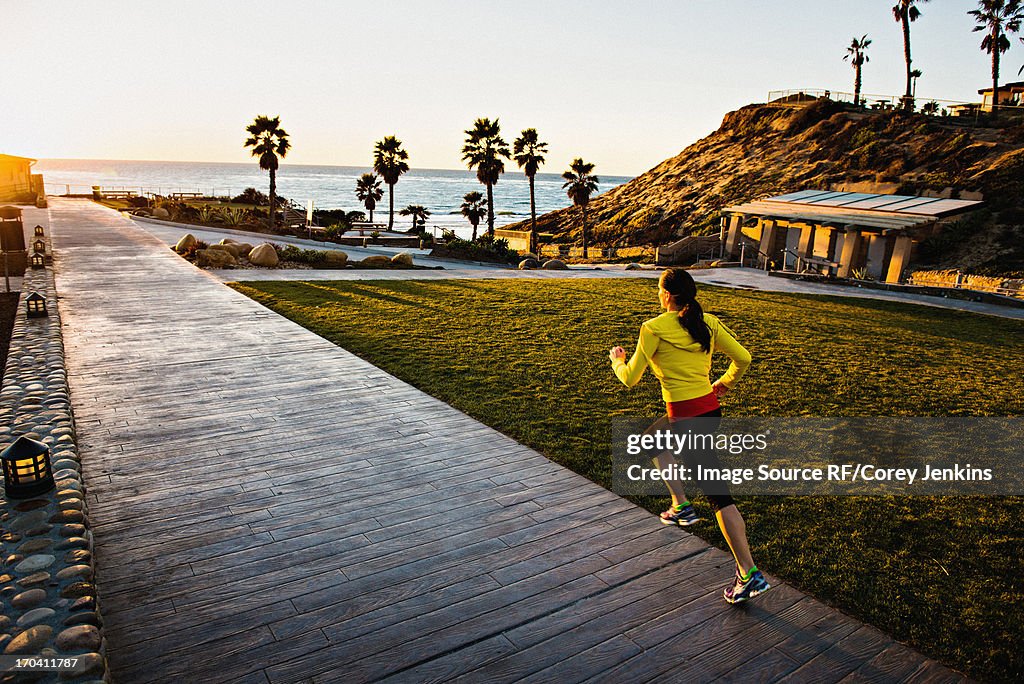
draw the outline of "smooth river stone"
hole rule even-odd
[[[87,595],[94,595],[95,592],[94,587],[90,582],[73,582],[62,589],[60,593],[61,597],[66,598],[75,598]]]
[[[13,522],[8,527],[10,532],[20,533],[46,522],[50,514],[43,510],[36,510],[17,516]]]
[[[41,607],[29,611],[22,615],[17,621],[17,626],[22,627],[30,627],[49,620],[56,615],[56,611],[47,607]]]
[[[81,523],[84,519],[84,515],[81,511],[73,510],[63,510],[49,518],[49,523]]]
[[[8,655],[25,654],[38,654],[53,635],[53,629],[46,625],[40,625],[32,627],[18,635],[8,643],[3,652]]]
[[[48,554],[37,554],[29,557],[22,561],[14,568],[16,572],[27,573],[31,573],[46,569],[55,562],[56,558]]]
[[[46,591],[42,589],[31,589],[18,594],[11,599],[12,606],[21,610],[28,609],[38,605],[46,599]]]
[[[92,574],[92,570],[91,566],[79,564],[65,568],[56,573],[56,578],[59,580],[64,580],[74,578],[80,578],[91,579]]]
[[[32,539],[22,544],[17,549],[18,552],[28,554],[36,553],[48,548],[52,545],[52,541],[48,539]]]
[[[75,679],[91,675],[99,676],[104,673],[105,667],[103,657],[98,653],[88,653],[84,654],[76,655],[77,662],[72,669],[62,672],[60,676],[63,679]]]
[[[20,579],[15,583],[23,587],[30,587],[47,583],[51,578],[50,573],[43,571],[37,572]]]
[[[94,625],[78,625],[64,630],[58,634],[55,642],[58,649],[65,652],[82,650],[93,651],[98,650],[101,644],[101,636],[99,630]]]

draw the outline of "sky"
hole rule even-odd
[[[509,143],[523,128],[534,127],[549,144],[547,171],[561,171],[577,155],[595,163],[600,173],[638,175],[717,128],[724,114],[748,103],[765,101],[769,91],[811,88],[852,91],[853,70],[843,57],[852,37],[867,34],[873,41],[864,70],[864,93],[901,95],[905,83],[901,32],[891,13],[892,0],[750,0],[374,0],[370,1],[258,0],[97,2],[0,0],[5,29],[0,46],[0,152],[32,157],[247,162],[244,127],[258,114],[280,115],[293,144],[286,162],[300,164],[369,165],[374,141],[392,133],[404,142],[414,168],[459,168],[463,132],[478,117],[498,118]],[[918,99],[978,101],[977,90],[990,82],[990,64],[967,12],[977,2],[944,0],[921,5],[923,16],[911,26],[915,68],[924,71],[917,87]],[[1016,72],[1024,62],[1024,46],[1016,36],[1005,58],[1002,82],[1020,80]]]

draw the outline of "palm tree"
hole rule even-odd
[[[847,54],[843,57],[844,61],[849,59],[855,71],[854,105],[859,107],[862,81],[862,65],[870,60],[865,52],[872,42],[865,34],[861,39],[853,38],[851,43],[847,50]]]
[[[461,206],[461,214],[469,220],[473,228],[472,241],[477,240],[477,230],[480,220],[484,218],[488,215],[488,210],[484,203],[484,199],[481,193],[477,191],[471,191],[464,196],[464,200]]]
[[[398,181],[401,175],[409,171],[408,154],[401,146],[401,142],[394,135],[385,138],[375,144],[373,169],[389,187],[389,218],[388,229],[392,230],[394,221],[394,186]]]
[[[967,12],[977,21],[973,31],[987,31],[981,43],[981,49],[991,55],[993,85],[991,118],[997,118],[997,110],[999,90],[1000,55],[1010,49],[1010,42],[1006,34],[1018,32],[1024,19],[1024,8],[1019,0],[979,0],[978,8]]]
[[[590,174],[594,168],[594,164],[585,162],[580,158],[576,158],[570,165],[570,169],[561,174],[564,180],[563,189],[567,189],[567,195],[580,210],[582,226],[582,242],[584,259],[588,258],[588,243],[586,210],[592,193],[598,189],[599,177]]]
[[[259,158],[259,165],[261,169],[269,171],[270,186],[269,191],[269,211],[270,229],[274,228],[275,218],[276,172],[279,167],[279,158],[284,158],[291,147],[288,137],[288,133],[280,127],[280,116],[271,118],[261,115],[255,118],[253,122],[245,128],[250,135],[243,147],[252,148],[251,156]]]
[[[376,203],[382,198],[383,194],[380,181],[376,175],[372,173],[365,173],[356,181],[356,195],[359,200],[363,202],[364,206],[369,211],[369,222],[373,223],[373,212],[376,207]]]
[[[462,160],[466,162],[470,169],[477,168],[477,179],[487,187],[488,233],[493,236],[494,226],[493,186],[504,171],[504,164],[501,157],[510,158],[510,152],[507,144],[500,135],[500,126],[498,118],[492,122],[489,118],[478,118],[471,129],[465,131],[467,138],[462,150]]]
[[[535,176],[539,168],[545,161],[544,155],[547,151],[547,143],[540,141],[536,129],[529,128],[522,131],[521,135],[514,141],[513,148],[514,158],[518,166],[522,168],[529,181],[531,212],[530,250],[534,255],[538,254],[538,239],[536,223],[535,184]]]
[[[416,233],[419,222],[421,222],[425,227],[425,223],[431,212],[421,205],[409,205],[398,213],[403,216],[411,216],[413,221],[413,226],[411,232]]]
[[[895,20],[901,24],[903,35],[904,51],[906,70],[906,89],[903,101],[904,109],[913,110],[912,78],[910,34],[910,23],[917,20],[921,13],[916,5],[928,2],[928,0],[898,0],[892,10]]]

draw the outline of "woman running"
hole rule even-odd
[[[659,299],[666,312],[642,324],[636,351],[628,362],[623,347],[613,347],[609,354],[615,374],[628,387],[636,386],[648,366],[660,382],[668,414],[655,425],[668,423],[677,431],[685,418],[719,419],[722,415],[718,399],[731,389],[750,364],[751,356],[737,341],[731,331],[713,315],[705,314],[696,299],[696,285],[689,273],[682,269],[667,269],[659,280]],[[699,483],[716,513],[717,521],[734,557],[737,567],[734,582],[724,590],[724,598],[730,603],[743,602],[768,590],[771,586],[753,562],[746,537],[744,521],[724,483]],[[680,481],[666,480],[672,499],[672,507],[659,516],[664,524],[688,526],[701,521],[686,495]],[[722,351],[730,357],[731,363],[726,373],[713,384],[709,380],[712,356],[715,351]],[[687,453],[684,458],[692,473],[697,462],[706,467],[720,467],[713,450],[700,453]],[[664,452],[655,457],[657,468],[662,469],[678,465],[670,452]],[[707,430],[708,422],[717,427],[717,421],[700,421],[702,431]]]

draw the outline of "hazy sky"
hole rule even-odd
[[[368,165],[375,139],[394,133],[405,143],[415,167],[459,168],[463,131],[478,116],[499,117],[509,142],[522,128],[534,126],[550,144],[548,171],[561,171],[574,156],[583,156],[605,174],[638,174],[718,127],[724,113],[750,102],[764,101],[769,90],[811,88],[852,91],[853,71],[842,58],[852,37],[867,33],[873,40],[864,74],[865,93],[900,94],[904,90],[901,33],[891,14],[892,0],[788,0],[743,2],[728,0],[372,0],[366,1],[259,0],[95,2],[0,0],[4,29],[0,47],[0,152],[37,157],[227,161],[247,161],[243,127],[257,114],[280,115],[293,140],[292,163]],[[918,83],[918,97],[977,101],[977,90],[990,81],[988,56],[979,51],[980,34],[971,33],[970,0],[944,0],[922,5],[923,16],[912,26],[914,65],[925,73]],[[1004,60],[1003,81],[1014,81],[1024,58],[1024,47],[1016,37]]]

